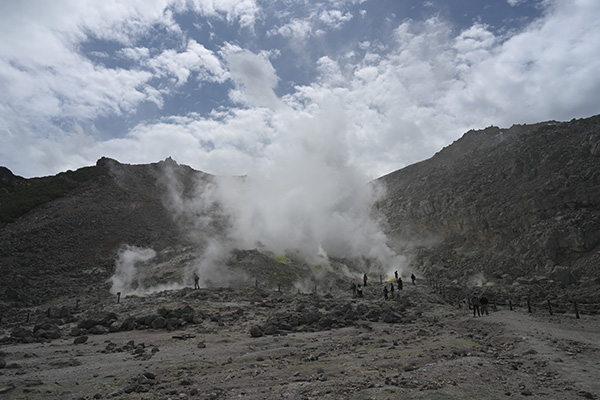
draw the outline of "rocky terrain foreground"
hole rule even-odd
[[[527,309],[493,308],[488,316],[474,317],[468,309],[446,304],[426,285],[407,285],[389,301],[382,299],[382,284],[374,283],[365,288],[365,298],[354,298],[350,290],[321,294],[283,293],[252,288],[165,291],[145,297],[110,298],[95,304],[56,304],[50,309],[31,309],[28,323],[3,324],[0,334],[0,399],[282,399],[495,399],[518,398],[541,399],[595,399],[600,395],[600,321],[596,315],[582,315],[581,320],[570,314],[527,313]]]

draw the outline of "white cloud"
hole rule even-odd
[[[274,91],[279,79],[272,65],[265,54],[256,55],[248,51],[229,51],[226,57],[229,66],[231,77],[239,89],[235,91],[230,95],[234,101],[255,106],[260,106],[275,107],[280,103]]]
[[[254,25],[260,8],[255,0],[221,0],[217,1],[213,0],[189,0],[195,10],[201,14],[206,16],[217,17],[223,16],[229,22],[237,21],[243,27],[252,29]]]
[[[160,75],[175,76],[177,86],[182,85],[186,83],[191,73],[196,72],[200,81],[222,82],[227,78],[227,74],[222,65],[218,57],[212,52],[194,40],[189,40],[185,52],[178,52],[172,49],[165,50],[159,55],[149,60],[148,65]]]
[[[328,26],[332,28],[339,28],[346,22],[352,19],[352,14],[348,12],[343,13],[342,11],[338,10],[325,10],[320,13],[319,20]]]
[[[310,20],[306,19],[293,19],[288,23],[281,26],[282,27],[274,28],[268,32],[271,35],[280,35],[284,37],[300,41],[304,41],[313,35],[313,26]]]
[[[60,12],[43,1],[35,6],[21,2],[0,2],[0,52],[0,124],[0,158],[26,175],[47,174],[92,163],[103,154],[125,162],[144,163],[173,156],[177,161],[219,174],[242,174],[258,166],[272,163],[277,143],[291,125],[294,112],[308,120],[321,114],[327,98],[339,103],[344,124],[335,138],[346,145],[347,159],[372,178],[428,157],[472,128],[588,116],[597,113],[600,105],[600,25],[600,2],[581,0],[557,0],[547,3],[544,14],[520,32],[499,34],[479,22],[459,32],[438,17],[423,21],[404,21],[387,41],[366,35],[354,49],[343,48],[343,55],[321,54],[312,63],[318,76],[313,83],[301,86],[279,100],[274,92],[280,79],[269,59],[274,53],[225,44],[217,52],[177,31],[173,17],[189,3],[181,1],[165,6],[166,2],[147,2],[71,3]],[[161,118],[159,123],[142,122],[121,139],[96,138],[92,123],[95,117],[134,112],[141,103],[150,101],[162,105],[168,93],[159,91],[152,79],[159,75],[172,77],[179,85],[197,75],[199,81],[234,82],[236,88],[229,94],[242,108],[221,109],[211,115]],[[80,53],[79,46],[90,37],[113,38],[126,46],[119,53],[121,60],[138,64],[134,69],[110,68],[92,62]],[[260,13],[255,2],[221,2],[194,2],[196,12],[213,17],[250,26]],[[184,50],[162,49],[158,53],[146,43],[136,43],[136,37],[154,26],[170,29],[177,43],[188,43]],[[307,20],[288,15],[286,20],[298,22],[275,34],[299,39],[297,45],[311,35],[310,28],[327,25],[319,19],[323,12],[316,12]],[[54,123],[56,117],[67,118],[66,126]],[[252,47],[261,49],[259,40]]]

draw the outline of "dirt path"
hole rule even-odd
[[[570,315],[541,316],[509,311],[501,311],[492,314],[489,320],[504,326],[506,330],[520,337],[522,341],[518,349],[525,350],[529,356],[537,359],[564,378],[574,390],[581,390],[584,396],[586,392],[593,393],[600,393],[600,322],[596,317],[583,316],[580,320]]]

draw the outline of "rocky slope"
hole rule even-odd
[[[546,293],[568,287],[572,289],[589,285],[598,287],[600,267],[600,116],[560,123],[548,122],[531,125],[519,125],[506,129],[491,127],[478,131],[469,131],[461,138],[429,159],[382,177],[377,181],[387,186],[387,194],[376,206],[388,223],[388,230],[395,239],[398,247],[414,254],[414,262],[428,276],[460,284],[491,283],[509,285],[527,285],[526,292],[530,294],[544,288]],[[575,290],[583,297],[594,294],[595,302],[599,301],[593,290]]]
[[[392,173],[377,180],[387,188],[386,194],[375,206],[397,251],[410,257],[413,269],[452,287],[459,298],[474,285],[495,283],[493,290],[505,298],[534,297],[541,301],[551,294],[566,302],[576,297],[589,303],[600,302],[597,292],[600,261],[600,116],[587,119],[516,126],[506,130],[492,127],[479,131],[471,131],[430,159]],[[109,278],[114,271],[117,252],[125,245],[150,247],[158,252],[154,265],[140,279],[155,285],[168,278],[182,281],[181,269],[203,252],[203,230],[194,225],[210,210],[178,209],[181,204],[201,193],[214,177],[178,164],[171,159],[148,165],[126,165],[103,157],[95,166],[42,178],[26,179],[13,175],[7,168],[0,168],[0,299],[0,311],[5,317],[21,307],[29,307],[57,299],[107,296]],[[328,279],[311,279],[302,260],[279,260],[263,251],[235,251],[225,265],[236,269],[246,282],[256,279],[273,287],[282,286],[289,291],[298,280],[311,289],[326,282],[326,286],[348,284],[336,278],[335,268],[352,267],[350,260],[332,260],[334,270]],[[211,235],[218,234],[227,224],[227,219],[211,218]],[[287,272],[279,273],[283,263]]]
[[[123,244],[154,247],[158,250],[185,247],[187,243],[175,218],[165,207],[166,195],[165,169],[169,169],[171,174],[178,174],[183,182],[186,176],[209,179],[208,175],[178,165],[171,160],[149,165],[125,165],[103,157],[95,166],[67,172],[51,177],[28,179],[17,177],[4,168],[0,180],[0,209],[3,221],[0,226],[0,291],[1,295],[0,310],[6,312],[14,306],[31,306],[59,297],[75,297],[85,293],[98,294],[107,291],[107,279],[114,271],[116,253]]]

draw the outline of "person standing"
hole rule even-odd
[[[398,282],[398,289],[399,291],[403,290],[403,282],[401,277],[400,276],[397,282]]]
[[[416,285],[416,276],[413,274],[415,273],[411,274],[411,278],[413,286],[414,285]]]
[[[482,294],[480,300],[481,314],[482,316],[485,312],[486,315],[489,315],[488,306],[488,300],[485,294]]]
[[[390,283],[390,295],[391,299],[394,299],[394,287],[393,283]]]
[[[368,278],[366,272],[363,276],[363,282],[365,287],[367,286],[367,282]]]
[[[472,299],[471,298],[471,303],[473,307],[473,316],[475,317],[477,313],[477,316],[481,316],[480,309],[480,300],[476,293],[474,293]]]
[[[194,272],[194,289],[198,289],[200,288],[199,285],[199,277],[196,272],[195,274]]]
[[[383,289],[384,297],[385,300],[388,300],[388,292],[387,285],[385,285]]]

